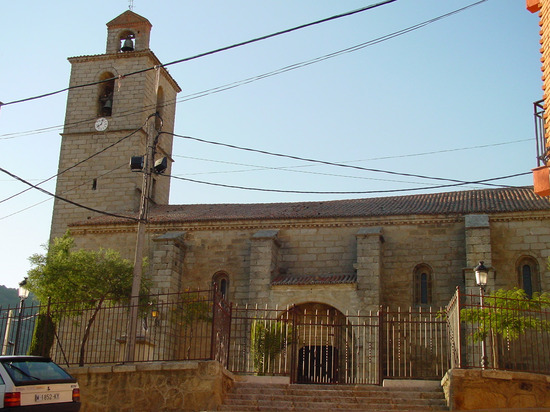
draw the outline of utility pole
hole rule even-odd
[[[147,223],[152,177],[156,146],[160,133],[160,129],[156,131],[156,117],[160,118],[157,112],[148,117],[147,122],[149,122],[148,128],[146,153],[143,162],[143,173],[142,190],[140,204],[134,262],[133,279],[130,306],[130,314],[127,331],[125,361],[130,362],[134,362],[138,318],[139,306],[139,299],[141,284],[143,260],[143,252],[145,240],[145,232]],[[160,124],[162,129],[162,118]]]

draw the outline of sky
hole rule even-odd
[[[479,184],[433,188],[453,182],[410,176],[417,175],[470,182],[518,174],[524,175],[490,182],[497,185],[520,186],[532,185],[531,169],[537,166],[532,102],[542,99],[538,16],[525,10],[525,0],[488,0],[481,2],[458,0],[398,0],[374,9],[169,67],[169,71],[181,87],[176,110],[176,134],[297,157],[385,171],[373,172],[273,156],[175,138],[173,175],[204,182],[200,183],[172,179],[170,204],[295,202],[403,195],[484,188]],[[105,53],[107,23],[130,7],[130,1],[114,0],[40,2],[36,0],[0,2],[0,25],[3,33],[0,51],[0,101],[5,103],[67,88],[71,71],[67,57]],[[377,1],[281,0],[165,0],[157,1],[133,0],[133,10],[152,22],[150,48],[164,64],[364,7]],[[0,167],[34,184],[56,175],[67,92],[0,108]],[[15,288],[30,268],[29,255],[44,252],[43,246],[48,240],[53,198],[35,189],[16,195],[28,186],[0,172],[0,284]],[[300,64],[359,45],[366,47],[311,64]],[[292,65],[301,67],[270,76],[261,76]],[[55,178],[40,186],[54,193]],[[440,19],[435,19],[472,4],[468,9]],[[408,29],[433,19],[437,20],[413,30]],[[260,81],[242,82],[260,76]],[[238,189],[218,185],[242,186]]]

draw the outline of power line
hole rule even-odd
[[[44,200],[14,212],[8,215],[7,215],[0,217],[0,221],[23,212],[51,200],[51,198],[48,198]],[[102,177],[107,175],[125,166],[127,166],[126,162],[124,165],[121,165],[102,174],[98,177]],[[79,187],[81,187],[88,183],[86,182],[81,183],[81,184],[74,186],[69,189],[64,191],[62,194],[65,194],[70,192]]]
[[[303,194],[334,195],[366,194],[389,193],[406,192],[411,191],[426,190],[427,188],[423,187],[404,189],[369,190],[367,191],[309,191],[293,190],[273,189],[250,187],[217,183],[181,177],[172,175],[171,177],[178,180],[207,185],[241,190],[282,193]],[[436,189],[454,187],[472,184],[486,184],[486,182],[511,178],[530,174],[531,172],[522,173],[475,181],[433,186],[429,187],[429,189]],[[493,185],[499,187],[516,187],[514,186],[505,186]]]
[[[29,101],[51,96],[70,90],[95,85],[130,76],[143,73],[172,65],[181,63],[193,60],[254,43],[278,36],[286,34],[309,27],[327,22],[356,14],[370,10],[397,1],[395,0],[387,0],[354,10],[336,15],[273,33],[231,45],[177,60],[164,64],[160,64],[155,66],[111,78],[79,85],[72,86],[55,91],[31,97],[3,103],[0,102],[0,107]]]
[[[134,221],[138,221],[138,219],[129,216],[125,216],[107,212],[96,209],[83,205],[60,196],[52,193],[31,183],[20,177],[0,167],[0,171],[8,175],[13,178],[18,180],[39,191],[50,196],[65,202],[75,206],[81,208],[94,212],[105,215],[120,218]]]
[[[36,186],[39,186],[60,175],[88,161],[98,155],[119,144],[123,141],[127,139],[142,129],[145,124],[145,122],[141,127],[136,129],[129,134],[123,137],[117,141],[107,146],[95,153],[80,161],[69,167],[46,179],[37,184]],[[20,195],[30,190],[33,187],[30,187],[19,192],[1,200],[0,199],[0,203],[2,203]]]
[[[436,17],[398,31],[343,49],[312,59],[294,64],[245,79],[190,94],[179,98],[171,99],[161,106],[164,107],[204,97],[232,89],[290,71],[308,66],[332,58],[337,57],[343,54],[354,52],[413,31],[478,5],[488,0],[482,0],[478,2]],[[28,135],[43,133],[56,129],[60,129],[64,126],[61,125],[28,131],[4,134],[0,136],[0,140],[5,140]],[[112,118],[122,118],[128,116],[145,112],[154,109],[157,105],[150,105],[141,110],[135,111],[127,111],[118,114]],[[94,120],[94,118],[84,120],[65,124],[68,125],[76,125]],[[121,77],[125,77],[131,74],[128,74]]]
[[[394,38],[408,33],[424,27],[440,20],[461,12],[478,5],[488,0],[482,0],[464,7],[436,17],[406,28],[377,38],[360,44],[343,49],[318,57],[280,68],[273,71],[254,76],[249,78],[199,92],[178,98],[175,102],[179,103],[203,97],[228,90],[260,80],[284,73],[290,71],[301,68],[348,53],[354,52],[365,48]]]
[[[358,166],[327,161],[320,160],[272,152],[224,143],[212,141],[195,137],[180,135],[174,133],[162,132],[162,133],[185,139],[229,148],[239,150],[257,153],[272,156],[284,158],[331,166],[347,168],[371,172],[400,176],[410,177],[431,180],[451,182],[461,184],[471,184],[471,182],[467,182],[460,180],[422,175],[411,173],[398,172],[373,168],[369,168]],[[500,185],[495,185],[483,182],[478,183],[489,186],[494,186],[503,187]]]
[[[304,165],[284,167],[270,167],[258,165],[254,165],[232,162],[197,158],[188,156],[174,155],[174,157],[180,157],[195,160],[225,164],[243,166],[252,167],[253,169],[232,170],[228,171],[227,170],[221,171],[207,172],[186,173],[185,176],[191,176],[209,174],[245,173],[257,171],[284,171],[298,173],[310,174],[324,176],[345,178],[352,179],[368,180],[389,182],[406,183],[412,183],[410,182],[392,179],[384,179],[360,176],[343,175],[332,173],[328,173],[299,170],[295,170],[296,168],[311,167],[314,165]],[[425,185],[430,185],[429,183],[425,183]]]
[[[359,179],[387,181],[391,181],[405,183],[411,183],[401,181],[370,178],[357,176],[333,174],[317,172],[294,170],[301,168],[309,168],[315,166],[310,164],[303,165],[270,167],[266,166],[227,161],[202,158],[190,156],[172,154],[173,157],[223,164],[250,167],[255,169],[231,170],[208,172],[199,172],[186,175],[213,174],[224,173],[222,174],[233,173],[250,172],[260,170],[279,170],[297,172],[312,174]],[[338,163],[355,163],[369,161],[395,159],[399,158],[414,157],[445,153],[485,148],[500,146],[530,141],[533,139],[521,139],[512,141],[473,146],[459,148],[436,150],[438,151],[423,152],[399,155],[378,157],[347,161],[341,161]]]

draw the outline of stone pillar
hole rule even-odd
[[[487,291],[494,291],[495,285],[495,272],[492,266],[492,253],[490,224],[488,215],[467,215],[465,218],[465,232],[466,262],[467,266],[464,270],[466,293],[475,294],[479,294],[479,288],[476,284],[475,279],[475,275],[473,269],[478,265],[480,261],[483,261],[485,266],[489,269]]]
[[[372,310],[377,311],[381,302],[381,282],[382,260],[382,245],[384,241],[381,227],[370,227],[368,228],[361,228],[356,235],[357,243],[357,262],[354,266],[357,272],[357,287],[360,298],[363,304],[362,310]]]
[[[154,239],[154,248],[152,258],[152,294],[180,293],[181,291],[183,263],[185,249],[184,240],[186,232],[168,232]],[[150,342],[153,359],[173,359],[177,352],[178,344],[176,337],[180,335],[181,326],[172,320],[170,314],[172,306],[179,295],[160,295],[156,304],[159,311],[158,319],[151,320],[150,331],[152,338]],[[165,332],[165,336],[161,337],[156,331],[161,330]]]
[[[274,274],[276,272],[280,246],[280,242],[277,238],[278,230],[261,230],[253,235],[251,239],[249,285],[248,302],[252,304],[255,303],[268,303],[270,295],[271,282]]]
[[[154,239],[154,245],[152,267],[152,271],[153,275],[152,280],[153,284],[152,293],[176,293],[181,292],[182,272],[185,249],[184,240],[185,236],[185,232],[168,232]]]

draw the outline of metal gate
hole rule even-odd
[[[283,310],[254,307],[234,307],[232,311],[230,349],[227,368],[235,373],[289,376],[292,383],[353,384],[380,384],[383,379],[392,378],[440,379],[450,365],[447,344],[447,321],[438,317],[436,312],[419,310],[399,311],[381,310],[364,314],[345,314],[327,305],[313,303],[287,308]]]

